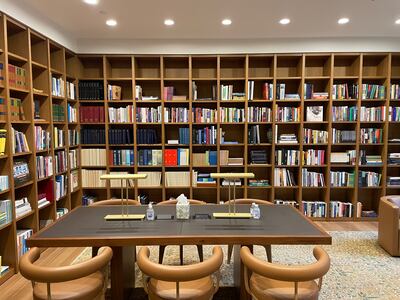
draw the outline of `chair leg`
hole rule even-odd
[[[197,247],[198,254],[200,262],[203,262],[203,249],[202,245],[196,245]]]
[[[227,264],[230,264],[233,252],[233,245],[228,245],[227,261]]]
[[[166,246],[162,245],[160,245],[159,248],[159,264],[162,264],[165,250]]]
[[[271,245],[264,245],[264,246],[266,253],[268,262],[270,262],[271,264],[272,260],[272,252]]]
[[[98,252],[98,249],[99,251],[100,247],[92,247],[92,258],[96,256],[97,256]]]
[[[180,265],[183,265],[183,245],[179,245],[179,249],[180,261]]]

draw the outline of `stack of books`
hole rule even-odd
[[[31,205],[27,197],[23,197],[23,198],[16,200],[15,201],[15,208],[16,218],[18,218],[32,211]]]
[[[356,159],[356,150],[348,150],[344,152],[331,152],[330,161],[333,164],[346,164],[355,165]]]
[[[223,179],[221,183],[221,186],[242,186],[242,183],[240,179],[236,179],[232,180]]]
[[[212,179],[210,173],[202,173],[194,171],[193,172],[193,186],[202,187],[216,187],[216,181],[213,177]]]
[[[381,155],[366,155],[366,150],[360,150],[360,165],[370,165],[374,166],[378,165],[382,165],[382,159]]]
[[[0,226],[4,224],[6,224],[12,221],[12,204],[11,200],[7,199],[5,200],[0,200]]]
[[[298,208],[299,206],[297,202],[298,201],[290,200],[286,200],[276,199],[275,201],[274,199],[274,204],[279,205],[290,205],[294,207]]]
[[[255,187],[263,187],[270,186],[269,181],[268,179],[249,179],[248,182],[248,186]]]
[[[295,134],[280,134],[278,139],[278,143],[289,144],[297,144],[298,142],[297,138]]]
[[[250,153],[250,163],[253,164],[266,164],[267,162],[267,154],[266,150],[251,150]]]
[[[390,186],[400,187],[400,177],[398,176],[388,176],[387,181],[387,185]]]
[[[43,193],[38,195],[38,207],[39,209],[49,204],[50,204],[50,202],[47,198],[45,193]]]
[[[390,164],[400,165],[400,153],[389,153],[388,162]]]

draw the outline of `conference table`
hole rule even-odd
[[[149,221],[145,220],[136,220],[108,221],[103,218],[109,214],[117,214],[121,212],[121,206],[89,206],[76,208],[52,224],[33,235],[27,242],[28,247],[93,247],[110,246],[113,250],[113,257],[111,263],[111,294],[113,300],[123,299],[124,288],[134,288],[135,260],[135,246],[144,245],[234,245],[234,281],[240,292],[240,299],[248,299],[243,282],[243,269],[240,262],[239,251],[241,245],[288,244],[302,245],[309,244],[332,244],[331,236],[321,228],[291,206],[281,205],[261,205],[261,219],[216,219],[212,217],[212,212],[227,212],[227,205],[211,205],[194,205],[190,207],[191,218],[187,220],[178,220],[174,219]],[[175,215],[175,205],[168,206],[154,206],[155,214]],[[146,210],[147,206],[129,206],[129,214],[143,214]],[[237,212],[249,212],[249,205],[236,205]],[[209,214],[209,219],[194,218],[201,216],[206,218]]]

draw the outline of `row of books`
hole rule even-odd
[[[384,85],[372,84],[362,84],[362,91],[361,96],[362,94],[362,99],[385,99],[385,87]]]
[[[8,64],[8,78],[9,86],[10,88],[14,88],[26,90],[28,88],[27,73],[25,69],[11,64]]]
[[[96,203],[97,198],[96,196],[84,194],[82,196],[82,206],[88,206],[94,203],[95,201]]]
[[[22,100],[18,98],[12,98],[14,97],[10,98],[10,120],[13,121],[21,121],[25,120],[25,118],[24,109],[22,104]],[[3,98],[2,109],[2,113],[6,114],[7,111],[6,104],[5,100]]]
[[[18,257],[20,257],[26,253],[29,249],[29,248],[26,243],[26,240],[30,238],[33,234],[33,230],[31,229],[19,229],[16,231],[17,243],[17,253]]]
[[[278,165],[297,165],[299,164],[300,152],[299,150],[276,150],[275,153],[275,164]]]
[[[182,101],[187,100],[187,95],[174,95],[175,89],[173,86],[165,86],[163,89],[163,96],[164,100],[170,101],[173,100]]]
[[[302,201],[302,210],[304,214],[305,215],[309,217],[316,217],[318,218],[322,217],[326,217],[327,210],[326,209],[326,203],[322,201]]]
[[[389,121],[396,122],[400,122],[400,107],[389,107]]]
[[[391,86],[390,95],[391,99],[400,99],[400,84],[391,84]]]
[[[302,171],[302,186],[305,187],[324,187],[325,185],[324,175],[325,174],[312,171],[309,171],[305,168],[303,168]]]
[[[109,164],[112,166],[130,166],[134,165],[134,150],[124,149],[120,149],[116,150],[110,150],[108,151],[109,155]],[[140,156],[140,149],[139,151],[138,150]]]
[[[359,92],[359,88],[358,84],[350,84],[344,83],[342,84],[334,84],[332,87],[332,99],[335,100],[356,99],[358,99]]]
[[[342,164],[355,165],[356,163],[356,150],[345,150],[347,151],[337,152],[331,152],[330,158],[330,162],[333,164]]]
[[[286,90],[286,84],[284,83],[278,83],[276,86],[276,98],[277,100],[292,99],[300,100],[300,95],[297,93],[287,93]]]
[[[62,197],[66,196],[67,192],[68,183],[68,179],[67,175],[63,174],[61,175],[56,175],[55,178],[55,200],[57,201],[61,199]]]
[[[36,159],[36,166],[37,176],[40,180],[40,178],[44,178],[52,175],[53,173],[53,160],[52,156],[37,156]]]
[[[53,134],[54,142],[54,147],[56,148],[63,147],[65,146],[65,142],[64,131],[62,128],[54,127],[54,136]]]
[[[56,219],[58,219],[64,215],[68,213],[69,209],[68,211],[68,208],[57,207],[56,215]]]
[[[276,115],[276,121],[281,122],[296,122],[300,121],[301,112],[301,108],[299,107],[279,107],[277,104],[275,109]]]
[[[341,130],[334,128],[332,130],[332,142],[333,144],[344,143],[355,143],[356,141],[356,132],[353,130]]]
[[[88,149],[84,148],[86,149],[81,149],[81,161],[83,166],[107,166],[106,156],[106,149],[96,148]]]
[[[46,150],[48,150],[50,147],[50,143],[51,137],[50,132],[49,132],[45,130],[40,126],[35,126],[34,131],[35,129],[35,147],[37,151]]]
[[[0,96],[0,121],[6,121],[7,119],[7,106],[5,98]]]
[[[70,104],[68,102],[67,107],[67,119],[69,123],[76,123],[78,121],[77,116],[77,108],[75,108]]]
[[[112,85],[108,84],[107,87],[107,99],[110,100],[121,100],[122,94],[122,87],[117,85]]]
[[[320,122],[324,121],[324,107],[322,106],[307,106],[306,109],[306,121],[309,122]]]
[[[216,123],[218,119],[217,109],[202,108],[198,107],[194,107],[192,110],[192,122],[197,123]]]
[[[256,106],[257,107],[253,107],[249,106],[247,111],[248,117],[248,122],[272,122],[272,112],[271,108],[264,107],[260,107]]]
[[[270,186],[269,181],[268,179],[249,179],[248,182],[248,186],[253,187],[266,187]]]
[[[138,162],[139,166],[161,166],[163,162],[162,161],[162,149],[140,149],[138,152]]]
[[[77,96],[76,98],[76,91],[75,84],[72,82],[67,81],[66,86],[66,97],[69,99],[76,100]]]
[[[148,129],[138,128],[136,132],[137,134],[136,139],[137,144],[159,144],[160,142],[159,135],[158,135],[156,130],[154,129]]]
[[[12,212],[12,201],[8,199],[4,199],[6,200],[0,200],[0,226],[6,224],[10,223],[12,220],[13,213]]]
[[[369,171],[360,171],[359,174],[359,186],[362,187],[376,187],[380,186],[380,183],[382,175],[380,173]]]
[[[164,152],[164,165],[167,166],[185,166],[189,165],[189,157],[190,159],[189,149],[177,148],[179,149],[165,149]]]
[[[69,150],[69,163],[70,169],[74,169],[78,168],[79,165],[80,167],[79,161],[78,150],[76,149],[71,149],[73,150]]]
[[[15,210],[16,218],[23,216],[32,211],[32,208],[30,202],[29,202],[27,197],[24,197],[20,199],[16,199],[14,204],[15,206]]]
[[[221,100],[245,100],[245,93],[243,92],[234,92],[234,88],[233,85],[225,85],[221,84],[220,89],[220,96]]]
[[[304,83],[304,87],[303,89],[304,95],[304,99],[316,99],[321,100],[328,99],[329,97],[329,93],[327,92],[315,92],[314,89],[314,84],[310,83]]]
[[[221,107],[220,110],[220,121],[223,122],[231,123],[234,122],[244,122],[245,120],[245,111],[243,108],[227,107]]]
[[[283,187],[290,186],[296,186],[296,182],[293,173],[289,169],[283,168],[275,168],[274,171],[274,186],[279,186]]]
[[[360,121],[369,122],[381,122],[385,121],[386,113],[386,108],[385,106],[375,107],[366,107],[362,106],[360,109]]]
[[[64,108],[62,104],[52,104],[52,108],[53,122],[63,122],[65,121],[65,117]]]
[[[360,157],[359,164],[362,165],[366,165],[377,166],[382,165],[382,159],[381,155],[367,155],[366,150],[360,150]]]
[[[331,171],[330,174],[330,185],[333,187],[354,187],[354,173],[347,172],[343,171]]]
[[[349,217],[349,218],[353,216],[353,204],[349,202],[335,201],[330,201],[329,205],[331,206],[329,207],[330,213],[330,217],[332,218],[336,218]]]
[[[12,146],[13,154],[18,153],[27,152],[31,151],[30,150],[26,137],[24,133],[17,130],[12,127],[11,128],[12,142]]]
[[[140,123],[158,123],[162,121],[162,106],[157,106],[159,107],[137,107],[136,110],[136,121]]]
[[[262,84],[262,99],[267,100],[272,100],[273,98],[274,92],[274,88],[272,83],[271,83],[266,82]],[[249,80],[248,83],[248,100],[253,100],[254,98],[254,82],[253,80]]]
[[[332,122],[354,121],[358,120],[357,119],[357,107],[355,106],[333,106],[332,109]]]
[[[9,188],[9,179],[8,175],[1,175],[0,178],[0,192],[3,191],[8,190]]]
[[[278,136],[278,128],[276,131],[275,137],[278,139],[274,142],[281,144],[298,144],[298,140],[295,134],[290,133],[280,134]]]
[[[167,123],[177,123],[182,122],[186,123],[189,122],[189,109],[185,107],[164,107],[164,122]]]
[[[303,150],[303,164],[306,165],[316,165],[323,166],[325,163],[325,150],[320,150],[310,149],[305,150],[307,151]]]
[[[72,170],[70,173],[70,191],[71,193],[76,190],[79,186],[79,170]]]
[[[218,164],[217,157],[217,151],[208,150],[203,153],[193,153],[193,166],[215,166]]]
[[[133,105],[127,105],[129,106],[116,108],[114,107],[109,107],[108,110],[108,114],[109,122],[112,123],[133,123],[134,121],[134,109]]]
[[[268,162],[268,160],[267,151],[263,149],[259,150],[251,150],[250,153],[250,164],[267,164]]]
[[[104,100],[104,88],[103,81],[101,80],[80,80],[78,86],[79,92],[79,96],[80,100]]]
[[[68,129],[68,138],[69,146],[74,146],[79,145],[80,141],[80,131],[79,131],[75,129]]]
[[[62,77],[56,77],[52,76],[52,96],[63,97],[65,96],[65,83]]]
[[[105,138],[105,129],[82,128],[80,133],[81,135],[81,143],[84,144],[104,144],[106,143]]]
[[[376,144],[383,143],[383,129],[377,128],[361,128],[360,133],[360,142],[363,144]]]
[[[328,143],[328,132],[323,130],[318,130],[314,129],[304,128],[303,131],[303,143],[308,144],[323,144]]]
[[[67,169],[67,156],[66,151],[57,151],[56,153],[55,151],[54,158],[55,172],[57,173],[61,173],[66,171]]]
[[[257,144],[261,143],[260,125],[250,125],[248,129],[248,143],[251,144]],[[272,128],[268,128],[266,129],[262,129],[261,133],[265,136],[265,142],[270,143],[272,142]]]
[[[101,123],[105,122],[104,113],[105,115],[104,107],[102,106],[80,106],[79,110],[80,122],[85,123]]]
[[[133,133],[132,129],[109,129],[108,133],[109,135],[109,144],[132,144],[133,142]]]
[[[217,130],[216,126],[209,126],[211,127],[207,127],[200,129],[193,129],[192,137],[193,141],[193,144],[202,144],[215,145],[217,142]]]

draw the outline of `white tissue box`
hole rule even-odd
[[[183,204],[176,203],[176,218],[179,219],[184,219],[186,220],[190,218],[190,207],[189,203]]]

